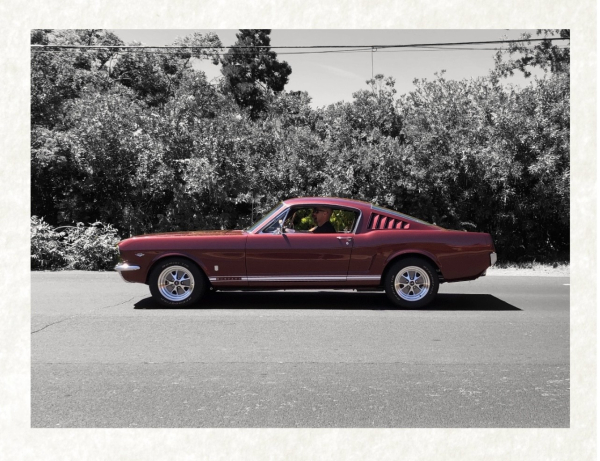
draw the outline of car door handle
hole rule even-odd
[[[351,240],[354,238],[350,237],[346,237],[339,236],[336,238],[340,240],[344,239],[347,240]]]

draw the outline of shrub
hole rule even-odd
[[[58,232],[42,218],[35,216],[31,216],[31,270],[42,270],[47,269],[52,270],[61,268],[66,266],[67,262],[65,258],[64,250],[61,239],[65,236],[65,232]]]
[[[100,222],[96,222],[87,227],[80,223],[73,227],[69,227],[64,240],[65,250],[65,256],[68,263],[66,268],[80,270],[109,270],[113,268],[118,257],[118,251],[116,246],[120,239],[115,228],[113,228],[110,224],[106,225]]]
[[[34,215],[31,219],[31,270],[51,270],[64,269],[87,270],[107,270],[112,269],[118,257],[118,251],[116,245],[120,239],[114,227],[97,222],[85,227],[83,223],[78,223],[74,226],[67,226],[54,228],[42,219]]]

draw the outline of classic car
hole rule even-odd
[[[491,236],[485,233],[448,230],[402,213],[361,201],[337,198],[294,198],[281,202],[249,228],[242,230],[195,231],[152,234],[128,238],[119,243],[120,262],[115,268],[125,281],[147,284],[154,299],[165,306],[178,307],[194,304],[209,290],[346,289],[385,291],[394,306],[405,308],[422,308],[436,297],[440,283],[473,280],[486,274],[486,269],[496,262],[495,248]],[[329,217],[329,233],[314,232],[321,211]]]

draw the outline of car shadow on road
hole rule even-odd
[[[384,293],[376,292],[361,293],[328,291],[294,292],[268,291],[264,292],[223,292],[211,293],[195,305],[177,309],[181,310],[210,309],[298,309],[323,310],[396,310]],[[435,300],[428,306],[422,309],[413,309],[428,311],[518,311],[522,310],[490,294],[438,294]],[[148,297],[134,304],[135,309],[174,309],[165,307]]]

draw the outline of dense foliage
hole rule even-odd
[[[120,239],[117,234],[117,230],[110,226],[97,222],[85,227],[83,223],[78,223],[74,226],[64,226],[60,228],[55,228],[36,216],[31,217],[31,269],[45,270],[60,269],[93,270],[107,270],[113,268],[118,258],[118,252],[116,246]]]
[[[459,81],[447,80],[441,72],[433,81],[415,80],[413,91],[398,97],[393,78],[379,75],[355,93],[353,101],[315,109],[310,106],[310,96],[304,92],[285,92],[282,85],[260,92],[260,104],[247,104],[227,86],[227,80],[213,86],[193,65],[194,59],[215,59],[220,43],[216,35],[195,35],[177,40],[180,45],[215,47],[158,53],[77,50],[32,52],[32,212],[54,226],[101,222],[114,226],[121,236],[168,230],[245,227],[279,201],[290,197],[319,195],[357,198],[390,207],[448,228],[491,232],[501,259],[516,261],[569,259],[569,54],[561,53],[560,65],[546,66],[546,75],[520,90],[502,82],[502,72],[539,64],[535,59],[515,64],[500,57],[489,77]],[[40,30],[31,32],[33,44],[120,44],[118,37],[104,31],[62,31]],[[45,268],[58,264],[60,251],[43,244],[47,229],[34,238]],[[547,55],[556,60],[557,53],[550,50]]]

